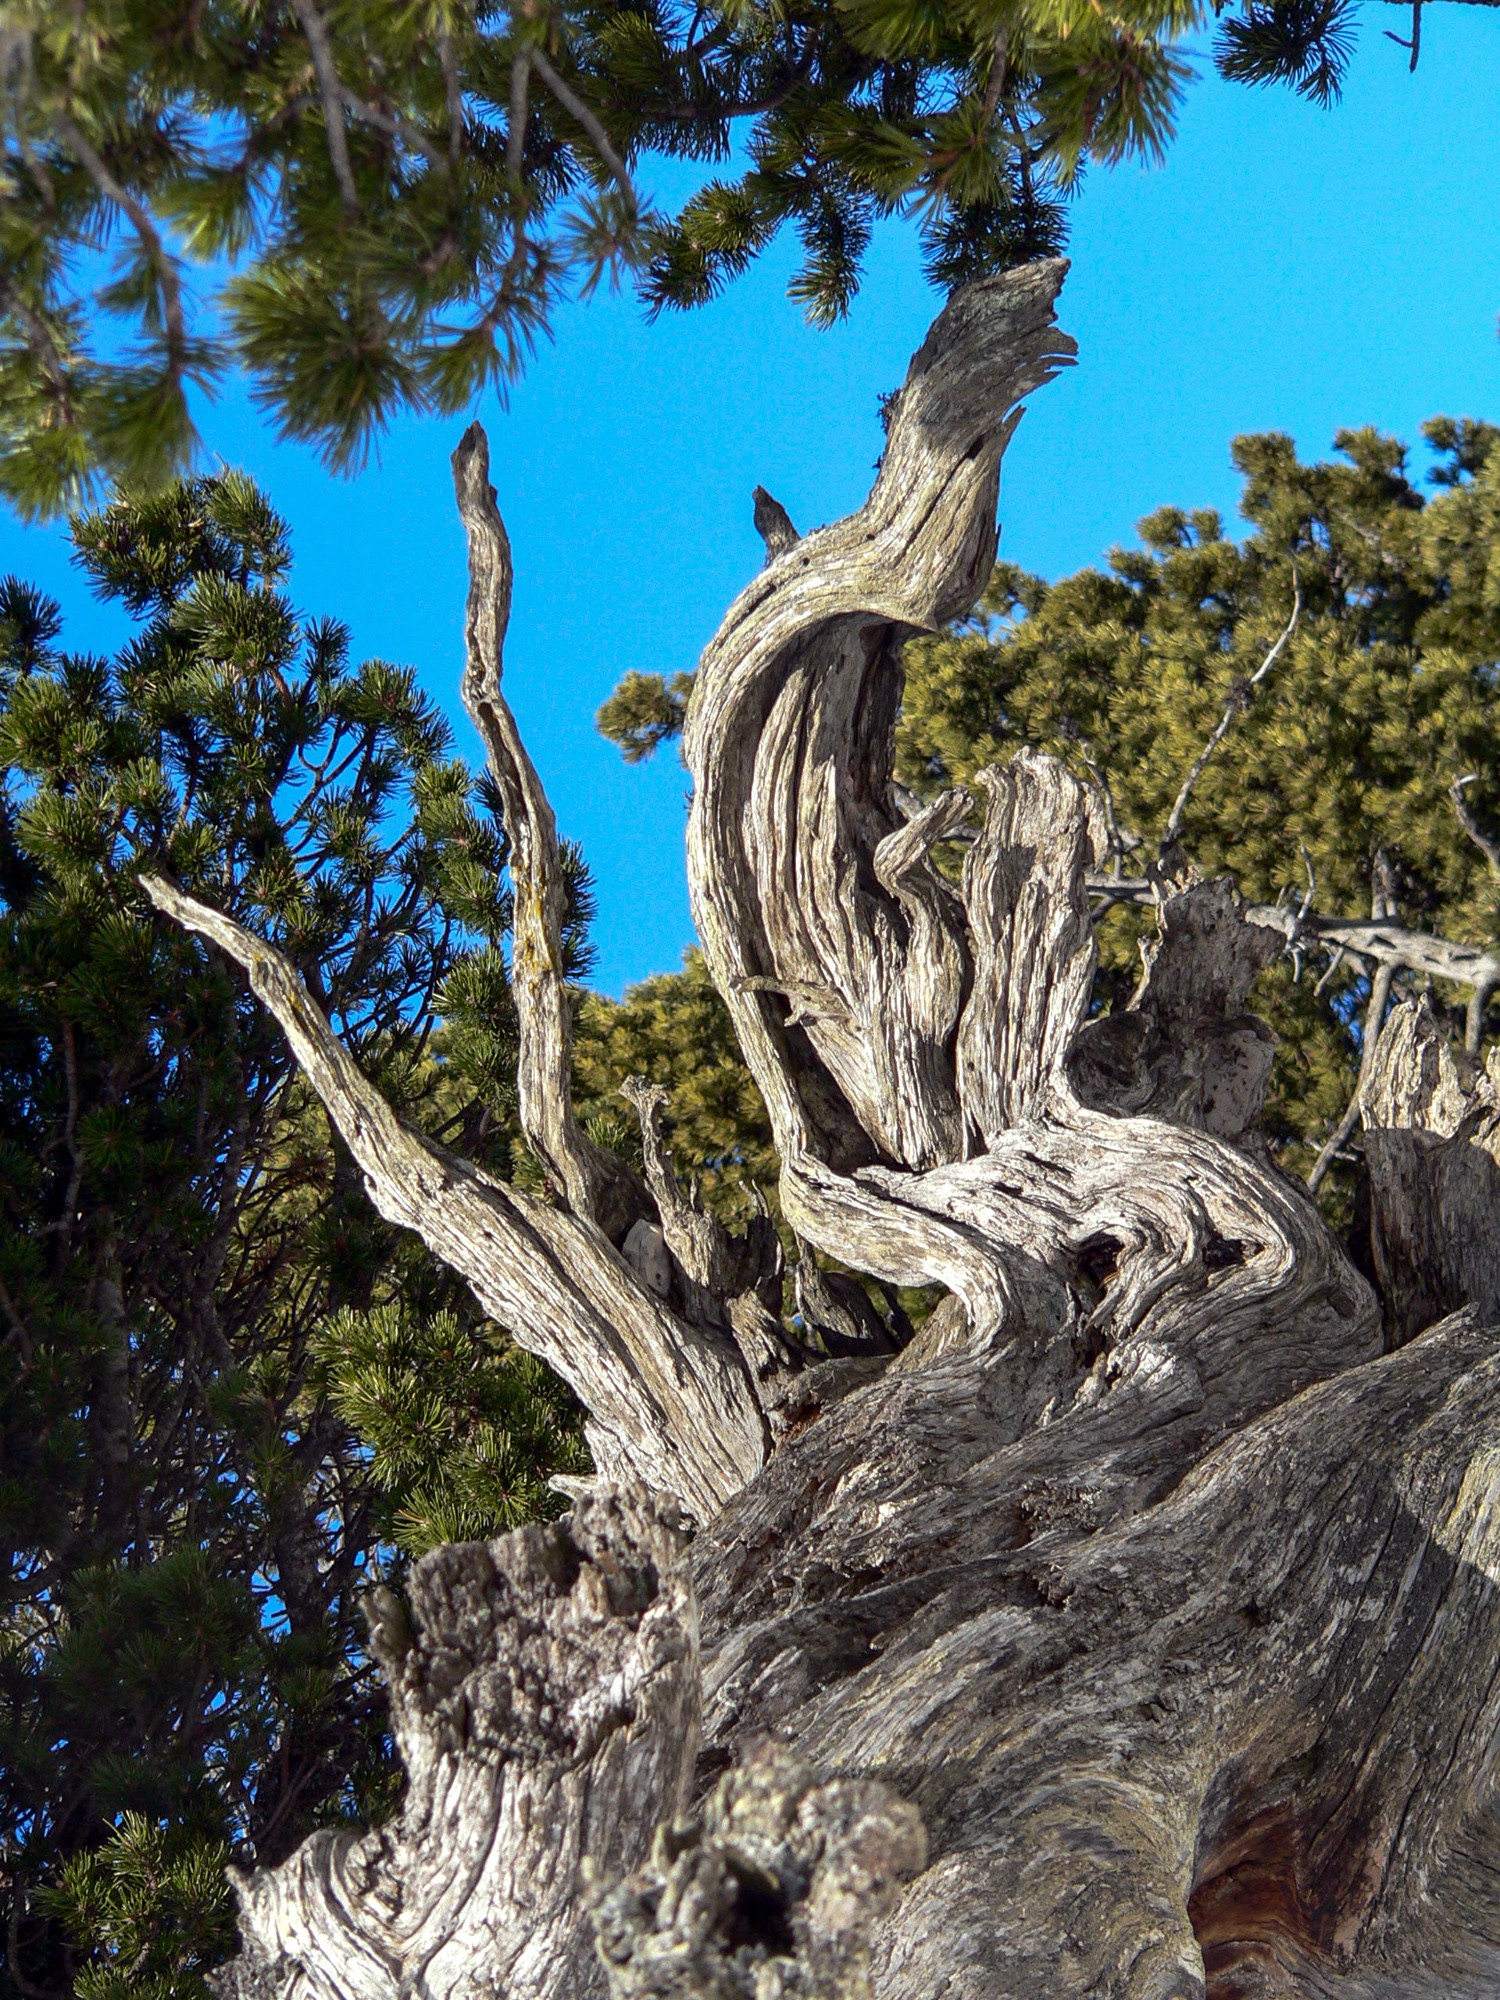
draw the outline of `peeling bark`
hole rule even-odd
[[[1105,804],[1059,761],[1025,752],[958,794],[906,811],[889,774],[904,639],[968,608],[989,573],[1000,460],[1025,396],[1072,353],[1051,316],[1064,268],[1040,263],[958,294],[911,365],[868,505],[805,538],[758,492],[768,559],[703,657],[688,718],[690,887],[706,955],[767,1103],[782,1162],[782,1212],[802,1240],[882,1285],[941,1284],[949,1296],[912,1339],[807,1253],[795,1274],[804,1319],[841,1358],[815,1364],[778,1320],[780,1266],[766,1222],[736,1241],[678,1184],[658,1131],[662,1092],[637,1078],[645,1184],[601,1162],[571,1118],[555,830],[498,688],[510,559],[472,430],[454,468],[472,552],[467,698],[485,734],[512,833],[526,1130],[556,1183],[556,1204],[527,1200],[405,1129],[363,1080],[276,952],[164,883],[155,899],[237,959],[280,1020],[387,1216],[414,1227],[585,1400],[599,1464],[685,1501],[697,1533],[680,1549],[670,1503],[601,1485],[564,1526],[434,1553],[416,1570],[412,1609],[378,1603],[373,1628],[412,1785],[400,1819],[363,1839],[325,1835],[242,1889],[245,1952],[220,1990],[294,2000],[571,1996],[576,2000],[1250,2000],[1489,2000],[1500,1987],[1500,1073],[1449,1047],[1423,1009],[1398,1007],[1371,1056],[1363,1092],[1379,1299],[1256,1134],[1272,1041],[1248,1007],[1255,974],[1316,934],[1367,958],[1493,986],[1494,954],[1391,925],[1243,906],[1229,882],[1100,880]],[[1130,1006],[1092,1018],[1094,899],[1150,901],[1158,928]],[[960,881],[935,856],[962,836]]]

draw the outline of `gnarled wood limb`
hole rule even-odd
[[[1468,1317],[1448,1322],[1392,1357],[1315,1386],[1205,1453],[1188,1408],[1138,1393],[987,1451],[1011,1421],[981,1372],[935,1367],[868,1387],[783,1451],[693,1551],[703,1608],[706,1758],[773,1728],[814,1764],[883,1775],[922,1809],[932,1858],[883,1931],[877,1989],[883,2000],[1099,2000],[1228,2000],[1237,1995],[1486,2000],[1500,1971],[1500,1919],[1475,1905],[1476,1883],[1500,1871],[1492,1824],[1500,1696],[1500,1332]],[[1446,1940],[1444,1983],[1423,1983],[1425,1942],[1465,1918]]]
[[[738,599],[702,660],[689,710],[683,748],[696,785],[688,838],[694,921],[786,1158],[806,1152],[839,1168],[877,1157],[917,1168],[962,1157],[968,1148],[950,1040],[965,977],[957,900],[911,836],[890,792],[890,733],[901,688],[900,646],[912,631],[933,629],[972,603],[992,566],[1000,456],[1018,417],[1012,406],[1072,357],[1072,343],[1055,331],[1051,306],[1066,267],[1040,263],[960,292],[935,324],[891,407],[881,472],[867,505],[848,519],[808,535],[776,558]],[[777,994],[798,1002],[792,1027]]]
[[[564,884],[554,815],[501,689],[504,640],[512,598],[513,570],[509,541],[488,476],[488,441],[477,421],[465,433],[452,459],[456,497],[469,547],[469,585],[465,625],[466,662],[461,684],[463,701],[485,745],[488,763],[502,801],[513,893],[512,981],[518,1016],[517,1106],[525,1135],[577,1216],[596,1221],[617,1244],[648,1207],[624,1164],[592,1143],[577,1125],[572,1102],[570,1005],[563,962]]]
[[[731,1344],[679,1320],[650,1292],[593,1223],[524,1195],[449,1152],[397,1116],[341,1046],[289,962],[266,942],[160,879],[142,878],[155,905],[223,950],[247,972],[253,990],[279,1022],[300,1065],[360,1167],[374,1205],[388,1221],[415,1230],[436,1255],[467,1280],[482,1306],[569,1383],[586,1408],[595,1463],[607,1476],[630,1473],[679,1498],[701,1517],[712,1513],[761,1463],[765,1449],[764,1423],[745,1370]]]
[[[699,1725],[696,1605],[679,1561],[685,1536],[640,1489],[595,1489],[558,1525],[526,1527],[493,1542],[449,1545],[423,1558],[411,1573],[412,1627],[394,1600],[372,1619],[372,1645],[390,1687],[393,1726],[409,1782],[399,1817],[373,1834],[317,1833],[282,1867],[236,1878],[243,1952],[214,1982],[222,2000],[463,2000],[485,1991],[569,2000],[598,1984],[579,1869],[588,1863],[610,1878],[645,1861],[652,1829],[685,1806]]]
[[[968,800],[903,813],[888,778],[903,636],[966,607],[990,567],[997,468],[1016,398],[1062,358],[1050,315],[1060,269],[1036,265],[961,293],[939,319],[896,404],[881,478],[862,512],[776,552],[705,655],[689,725],[692,893],[710,961],[771,1111],[790,1226],[856,1272],[953,1293],[902,1352],[816,1368],[766,1463],[751,1390],[715,1320],[734,1254],[677,1186],[656,1132],[658,1092],[635,1090],[658,1220],[634,1246],[670,1295],[697,1286],[695,1330],[635,1278],[588,1219],[522,1202],[401,1132],[273,953],[191,904],[180,912],[247,962],[386,1205],[510,1307],[552,1305],[537,1351],[560,1354],[631,1463],[690,1492],[702,1526],[688,1558],[702,1611],[704,1739],[694,1820],[679,1823],[671,1758],[648,1755],[640,1805],[604,1786],[626,1826],[596,1824],[586,1756],[536,1783],[511,1763],[534,1819],[504,1819],[487,1716],[511,1714],[515,1635],[485,1611],[485,1649],[424,1644],[415,1676],[453,1736],[410,1739],[464,1808],[462,1843],[415,1798],[382,1846],[305,1848],[247,1907],[281,1962],[274,2000],[368,2000],[355,1952],[345,1988],[295,1985],[352,1917],[399,1939],[383,1971],[443,2000],[456,1937],[476,1990],[551,1997],[552,1962],[524,1956],[506,1897],[540,1867],[535,1830],[562,1811],[564,1871],[604,1847],[635,1872],[590,1889],[607,1965],[591,1968],[539,1887],[574,2000],[852,2000],[869,1976],[873,2000],[1492,2000],[1500,1980],[1500,1329],[1468,1310],[1384,1355],[1375,1296],[1254,1136],[1270,1042],[1245,1005],[1256,969],[1311,926],[1371,960],[1459,964],[1464,950],[1400,930],[1242,907],[1226,883],[1142,885],[1159,912],[1140,992],[1119,1016],[1090,1022],[1090,878],[1106,817],[1094,792],[1054,760],[1025,754],[977,781],[987,807],[959,888],[933,862]],[[1495,1306],[1495,1088],[1399,1011],[1377,1049],[1366,1104],[1388,1283],[1407,1332],[1460,1298]],[[436,1915],[424,1930],[380,1902],[389,1856]],[[929,1857],[866,1948],[869,1918],[921,1853],[901,1795],[922,1813]],[[691,1729],[674,1653],[655,1712]],[[521,1622],[550,1659],[557,1619],[539,1592]],[[612,1709],[597,1751],[614,1772],[633,1738]],[[443,1844],[485,1862],[453,1894]],[[376,1643],[388,1662],[406,1658],[399,1615]],[[645,1686],[626,1637],[614,1685]],[[1391,1273],[1407,1261],[1427,1274],[1405,1302]]]

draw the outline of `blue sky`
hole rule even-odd
[[[1421,419],[1439,412],[1500,418],[1500,241],[1494,173],[1500,127],[1500,16],[1487,8],[1429,7],[1418,74],[1380,30],[1407,27],[1406,9],[1369,5],[1344,103],[1327,113],[1285,94],[1226,87],[1203,65],[1165,166],[1094,173],[1077,204],[1061,321],[1080,343],[1080,365],[1035,397],[1005,462],[1002,551],[1050,577],[1099,559],[1157,504],[1236,506],[1228,440],[1246,429],[1288,430],[1306,455],[1326,452],[1337,428],[1372,422],[1416,444]],[[686,777],[671,751],[633,771],[592,731],[593,712],[625,671],[688,668],[760,558],[748,495],[763,482],[804,530],[860,504],[879,448],[878,395],[897,384],[938,303],[921,281],[910,230],[893,222],[878,239],[865,286],[847,324],[815,333],[783,294],[793,255],[776,252],[709,309],[649,326],[629,298],[571,307],[506,409],[481,407],[518,569],[506,687],[566,832],[582,841],[599,884],[597,984],[608,992],[677,963],[691,936],[682,865]],[[349,623],[357,652],[410,663],[457,722],[465,559],[446,468],[461,422],[403,422],[357,481],[330,478],[303,447],[275,445],[236,384],[202,418],[210,451],[253,472],[293,524],[298,604]],[[24,529],[0,515],[0,570],[18,570],[63,599],[73,645],[109,645],[121,626],[82,592],[58,529]]]

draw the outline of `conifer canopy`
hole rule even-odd
[[[632,0],[507,8],[486,0],[89,0],[14,0],[0,29],[0,494],[29,514],[77,506],[97,476],[148,484],[186,466],[195,444],[187,391],[238,365],[280,433],[312,442],[332,465],[351,467],[399,407],[455,412],[520,370],[564,291],[630,279],[651,311],[706,301],[788,226],[802,247],[790,290],[817,322],[847,310],[875,221],[898,210],[918,220],[930,274],[944,286],[1057,251],[1065,235],[1063,204],[1085,163],[1162,151],[1190,68],[1177,44],[1208,15],[1195,0],[741,0]],[[1331,98],[1349,56],[1349,0],[1249,0],[1219,31],[1226,72]],[[692,186],[683,200],[652,205],[650,164],[656,160],[686,162]]]

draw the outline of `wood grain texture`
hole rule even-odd
[[[1058,760],[1025,752],[925,807],[901,798],[889,775],[904,639],[969,607],[989,572],[1000,461],[1018,404],[1072,353],[1051,315],[1064,267],[1040,263],[958,293],[913,361],[867,506],[801,539],[767,495],[757,503],[769,559],[703,656],[688,717],[690,890],[705,952],[767,1103],[782,1162],[782,1213],[799,1238],[885,1285],[940,1284],[948,1296],[913,1338],[803,1260],[803,1325],[778,1323],[779,1256],[765,1221],[735,1240],[678,1183],[660,1137],[661,1091],[633,1079],[646,1173],[606,1215],[607,1178],[571,1120],[552,821],[498,691],[510,562],[474,432],[455,465],[472,556],[468,688],[512,823],[529,1133],[558,1185],[555,1204],[525,1200],[405,1129],[356,1071],[284,962],[258,939],[158,882],[156,901],[246,966],[391,1218],[415,1228],[586,1401],[601,1474],[629,1473],[688,1502],[697,1533],[680,1548],[672,1512],[633,1487],[586,1492],[570,1525],[435,1553],[416,1572],[412,1608],[377,1600],[372,1624],[412,1785],[400,1819],[361,1840],[325,1835],[243,1889],[245,1953],[220,1983],[235,2000],[534,2000],[1495,2000],[1500,1952],[1500,1070],[1448,1045],[1419,1006],[1391,1015],[1363,1082],[1378,1297],[1256,1131],[1273,1043],[1249,1007],[1257,971],[1316,933],[1366,957],[1484,985],[1495,955],[1387,924],[1244,906],[1231,883],[1197,881],[1176,854],[1143,884],[1101,877],[1103,802]],[[1149,902],[1157,928],[1129,1006],[1093,1017],[1093,903]],[[842,1357],[809,1365],[807,1327],[826,1326]]]

